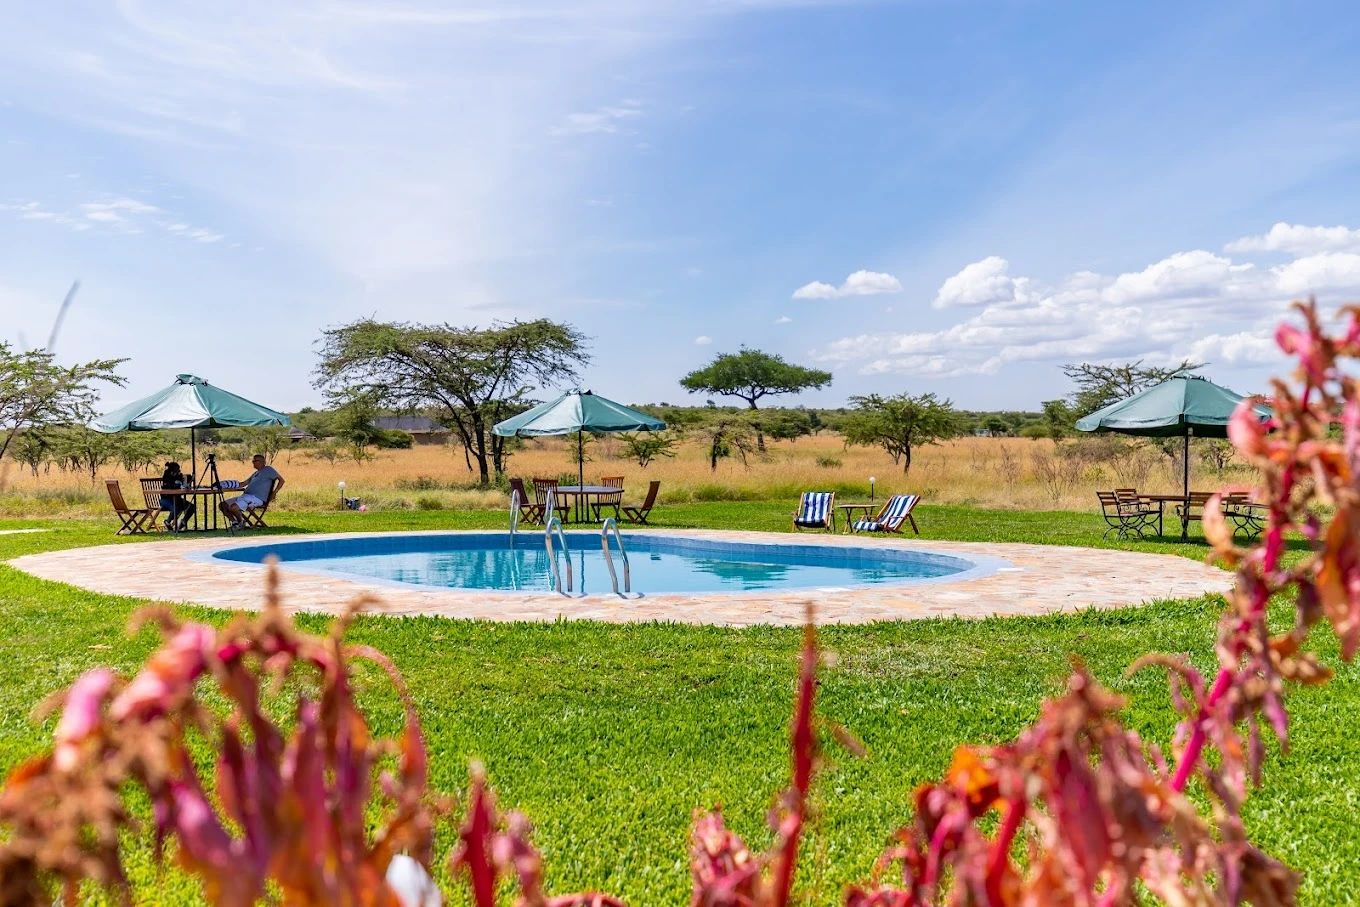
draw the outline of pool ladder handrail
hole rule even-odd
[[[601,535],[601,543],[604,556],[610,575],[614,594],[620,595],[618,580],[609,543],[609,534],[612,529],[623,562],[624,576],[624,588],[623,595],[631,594],[631,576],[628,555],[620,531],[614,518],[608,516],[602,524]]]
[[[519,520],[521,503],[518,490],[512,490],[510,502],[510,530],[509,547],[513,551]]]
[[[554,581],[554,590],[560,594],[568,594],[572,592],[573,579],[570,553],[560,519],[554,516],[549,519],[545,528],[545,544],[551,567]],[[567,581],[564,593],[561,578],[561,574],[552,537],[554,526],[557,531],[566,564],[566,571]]]

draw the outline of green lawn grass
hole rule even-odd
[[[391,654],[414,690],[433,756],[435,787],[461,790],[470,758],[484,761],[504,807],[521,809],[534,818],[552,889],[604,888],[640,906],[688,902],[687,847],[691,810],[721,802],[729,822],[757,847],[769,841],[764,818],[774,792],[787,782],[786,740],[799,631],[775,628],[729,629],[672,625],[498,624],[438,619],[359,619],[350,636]],[[916,621],[824,629],[820,639],[836,659],[823,673],[818,711],[856,733],[870,749],[865,760],[829,748],[830,764],[818,779],[813,841],[806,850],[799,880],[810,903],[834,904],[844,884],[865,877],[892,830],[906,820],[914,786],[941,773],[957,743],[1006,741],[1034,718],[1040,701],[1060,689],[1073,655],[1085,661],[1102,681],[1132,697],[1127,719],[1147,738],[1166,741],[1174,724],[1163,677],[1151,671],[1126,679],[1122,670],[1144,650],[1186,652],[1209,668],[1220,599],[1208,598],[1045,618]],[[1272,752],[1263,787],[1250,798],[1245,815],[1252,838],[1305,874],[1304,904],[1356,904],[1360,870],[1360,836],[1353,831],[1360,790],[1360,670],[1339,664],[1333,639],[1319,635],[1317,644],[1339,673],[1330,686],[1291,694],[1292,744],[1288,755]],[[88,593],[0,566],[0,769],[43,747],[50,729],[28,718],[33,704],[97,663],[131,672],[155,644],[151,634],[125,635],[126,618],[143,602]],[[918,514],[925,538],[1122,546],[1099,539],[1104,526],[1097,515],[921,507]],[[278,514],[280,532],[501,527],[503,513],[410,512],[375,514]],[[773,503],[675,505],[658,511],[658,525],[785,530],[791,505]],[[114,541],[107,521],[1,522],[0,527],[41,526],[47,533],[0,536],[0,560],[31,552]],[[193,903],[193,884],[174,873],[156,877],[145,845],[135,841],[130,853],[140,903]],[[378,731],[392,732],[401,720],[397,700],[376,672],[363,671],[358,692]],[[1206,547],[1158,541],[1128,546],[1202,558]],[[185,607],[185,615],[221,622],[226,615]],[[324,618],[304,617],[309,628],[323,630]],[[440,852],[446,853],[453,838],[443,831]]]

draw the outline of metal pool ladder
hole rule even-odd
[[[619,584],[609,543],[609,534],[611,530],[617,543],[619,552],[623,562],[624,578],[624,589],[622,595],[631,594],[631,580],[629,559],[617,523],[613,517],[607,517],[603,523],[601,533],[601,543],[604,556],[611,578],[614,594],[620,595]]]
[[[513,551],[519,520],[519,516],[521,503],[518,490],[512,490],[510,505],[510,530],[509,547]]]
[[[549,519],[545,528],[545,544],[551,567],[554,583],[554,591],[563,594],[570,594],[572,590],[572,568],[570,554],[560,520],[554,516]],[[553,530],[555,526],[560,541],[566,565],[566,585],[564,590],[562,584],[561,575],[557,557],[553,542]]]

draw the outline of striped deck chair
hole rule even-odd
[[[834,492],[804,492],[801,497],[799,508],[793,518],[793,526],[795,530],[804,529],[823,529],[827,531],[834,531],[835,525]]]
[[[919,496],[912,494],[893,495],[877,516],[871,519],[858,520],[852,526],[853,532],[900,532],[903,523],[909,521],[915,534],[920,534],[911,512],[919,501]]]

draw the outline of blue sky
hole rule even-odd
[[[834,385],[801,401],[836,406],[852,393],[936,391],[969,408],[1030,408],[1067,390],[1056,366],[1069,361],[1205,359],[1214,378],[1247,392],[1278,366],[1267,337],[1290,298],[1313,291],[1327,304],[1360,297],[1360,15],[1348,3],[832,2],[764,0],[462,2],[345,0],[199,5],[129,0],[6,11],[0,51],[0,339],[40,343],[71,280],[83,283],[57,351],[61,357],[128,356],[129,391],[109,394],[109,404],[156,389],[184,370],[282,408],[320,401],[309,381],[319,329],[361,316],[474,325],[512,316],[569,319],[594,339],[582,383],[629,402],[688,399],[675,381],[717,352],[749,345],[834,370]]]

